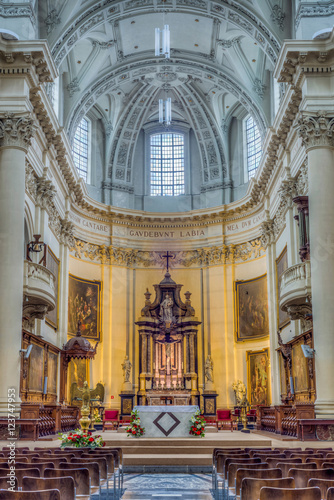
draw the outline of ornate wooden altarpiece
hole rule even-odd
[[[165,404],[184,405],[199,404],[197,346],[197,335],[198,327],[201,323],[195,316],[195,310],[191,305],[190,292],[185,292],[185,301],[183,302],[180,296],[182,285],[173,281],[168,269],[163,280],[158,284],[154,285],[156,296],[153,304],[150,299],[151,293],[147,290],[145,294],[145,305],[141,311],[141,316],[137,322],[140,339],[140,357],[139,361],[140,383],[138,394],[138,404],[160,405]]]
[[[315,390],[315,370],[313,358],[305,358],[300,345],[307,345],[313,349],[313,331],[310,330],[297,336],[285,344],[282,341],[280,331],[278,331],[278,342],[280,347],[277,349],[279,353],[281,396],[281,400],[283,404],[306,403],[314,403],[316,395]]]

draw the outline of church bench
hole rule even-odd
[[[222,483],[222,489],[224,490],[226,486],[227,480],[227,474],[228,468],[230,463],[235,463],[247,465],[248,464],[252,464],[261,463],[261,458],[246,458],[238,457],[224,456],[220,462],[220,456],[218,456],[217,470],[214,487],[216,491],[220,488],[218,483]]]
[[[310,488],[302,488],[296,489],[284,488],[262,487],[260,493],[260,500],[321,500],[321,492],[320,488],[316,487]]]
[[[8,489],[8,476],[4,477],[0,477],[0,490],[3,489]],[[14,485],[13,486],[15,490],[18,490],[18,481],[16,477],[12,477],[14,478],[11,478],[11,482],[14,481]]]
[[[72,462],[70,463],[63,463],[59,465],[59,469],[64,470],[70,473],[71,470],[75,470],[81,468],[87,469],[89,473],[90,481],[90,494],[92,495],[97,494],[101,497],[101,489],[102,483],[99,464],[95,462],[88,462],[84,463],[80,462]]]
[[[327,497],[327,492],[328,488],[334,488],[334,480],[316,478],[312,478],[308,480],[308,487],[319,487],[321,491],[321,495],[322,499],[326,499]]]
[[[307,454],[303,454],[295,453],[297,454],[293,454],[289,455],[289,458],[302,458],[304,464],[305,463],[306,463],[307,458],[312,458],[310,459],[319,458],[324,458],[322,454],[317,453],[311,454],[305,455]]]
[[[275,456],[276,457],[268,457],[264,460],[269,464],[270,467],[277,467],[277,464],[280,463],[286,463],[301,464],[302,462],[302,458],[293,458],[295,459],[287,458],[281,458],[281,454],[279,457]]]
[[[74,481],[74,483],[76,490],[76,499],[85,500],[89,500],[91,495],[90,488],[90,476],[89,472],[87,468],[79,468],[75,469],[73,468],[69,470],[59,469],[46,469],[44,472],[44,477],[49,478],[72,477]]]
[[[282,479],[282,471],[276,468],[260,469],[245,469],[241,468],[236,471],[234,491],[235,495],[235,500],[240,500],[241,496],[240,495],[241,487],[243,479],[247,478],[262,479]]]
[[[53,478],[42,478],[24,477],[22,481],[22,491],[45,490],[57,489],[60,493],[61,500],[75,500],[75,488],[74,481],[72,477],[68,476],[69,477]]]
[[[24,476],[40,477],[40,473],[39,469],[35,468],[23,469],[16,468],[15,471],[15,475],[17,479],[18,483],[18,485],[20,488],[22,484],[22,480]],[[8,474],[7,470],[0,470],[0,477],[6,477],[8,481],[8,477],[7,474]]]
[[[334,487],[330,487],[329,489],[328,487],[327,494],[327,500],[334,500]]]
[[[238,454],[233,454],[217,453],[216,460],[216,467],[214,473],[215,473],[214,482],[214,489],[218,489],[218,485],[217,482],[225,481],[224,473],[225,469],[225,461],[229,458],[233,459],[235,461],[245,459],[250,459],[249,454],[244,454],[239,452]]]
[[[60,493],[57,489],[53,489],[51,490],[27,491],[10,491],[0,490],[0,500],[31,500],[32,498],[35,500],[61,500]]]
[[[312,462],[307,464],[303,463],[299,464],[294,464],[290,462],[279,462],[276,464],[276,468],[280,468],[282,471],[283,477],[290,477],[289,471],[294,468],[305,469],[317,469],[317,464]]]
[[[29,463],[24,463],[16,462],[15,465],[15,470],[20,469],[37,469],[39,470],[41,475],[43,475],[44,470],[47,468],[54,468],[54,464],[52,462],[34,463],[35,464]],[[3,470],[3,465],[5,464],[0,464],[0,470]]]
[[[112,481],[114,492],[114,497],[116,494],[116,472],[114,464],[115,464],[114,455],[110,453],[100,453],[94,454],[94,452],[82,454],[81,459],[84,460],[88,459],[90,460],[100,462],[98,461],[100,458],[106,460],[106,478],[104,470],[101,470],[101,478],[106,479],[107,481],[107,487],[109,490],[109,482]],[[118,474],[119,481],[118,479],[118,491],[120,491],[120,479]]]
[[[323,466],[326,462],[327,466],[326,468],[329,468],[333,467],[334,469],[334,459],[320,458],[316,458],[310,457],[308,458],[307,458],[305,463],[307,464],[308,463],[313,462],[317,464],[317,468],[319,469],[323,468]]]
[[[247,477],[242,479],[241,486],[240,495],[243,500],[259,500],[261,488],[265,486],[269,487],[286,488],[294,488],[295,484],[293,478],[281,478],[275,479],[263,478],[259,479],[255,478]]]
[[[68,462],[70,461],[68,457],[63,457],[59,456],[55,457],[53,456],[49,458],[48,457],[47,461],[54,464],[55,468],[59,468],[58,467],[60,463]],[[45,458],[32,458],[31,463],[32,464],[44,463],[46,461]]]
[[[288,471],[289,477],[295,478],[295,484],[296,488],[302,488],[306,487],[309,479],[323,479],[334,480],[334,469],[317,469],[313,470],[309,469],[303,469],[293,468]]]
[[[259,462],[261,463],[248,464],[230,463],[228,467],[227,474],[227,479],[226,483],[225,493],[228,499],[230,493],[234,496],[235,488],[236,474],[239,469],[248,470],[263,469],[268,470],[269,468],[268,464],[264,462]]]

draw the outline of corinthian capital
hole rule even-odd
[[[264,221],[261,225],[261,242],[264,249],[267,249],[268,245],[269,245],[275,241],[274,221],[270,219],[271,220]]]
[[[19,147],[27,150],[31,143],[31,141],[36,129],[34,122],[30,114],[25,116],[18,116],[13,113],[6,112],[3,117],[0,117],[0,145],[4,147]]]
[[[334,117],[332,116],[328,117],[326,112],[319,112],[315,115],[309,115],[305,113],[301,114],[297,122],[297,128],[303,144],[308,149],[315,147],[323,147],[334,146]]]

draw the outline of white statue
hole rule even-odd
[[[205,362],[205,377],[207,382],[213,382],[213,363],[212,359],[210,355],[208,355]]]
[[[162,301],[160,305],[160,317],[162,321],[169,322],[171,323],[173,319],[173,312],[172,310],[173,306],[173,302],[172,297],[169,296],[169,293],[167,293],[164,300]]]
[[[235,394],[236,399],[236,403],[239,407],[240,404],[244,399],[246,395],[246,387],[244,383],[242,381],[238,380],[232,384],[232,388]]]
[[[129,381],[132,365],[126,354],[124,361],[121,366],[122,366],[123,371],[124,381],[126,383],[130,382]]]

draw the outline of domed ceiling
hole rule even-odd
[[[61,76],[61,84],[64,89],[63,115],[61,119],[71,141],[81,119],[93,109],[104,124],[106,142],[105,147],[105,177],[125,184],[133,182],[132,168],[138,132],[144,125],[158,119],[158,98],[172,97],[173,121],[185,123],[195,131],[203,167],[203,183],[229,181],[229,156],[227,132],[231,119],[240,108],[253,115],[262,136],[271,123],[273,114],[272,73],[282,40],[290,36],[289,13],[289,2],[265,0],[224,1],[182,0],[68,1],[42,2],[48,9],[40,14],[44,21],[40,35],[48,40]],[[154,56],[155,27],[163,28],[164,23],[169,25],[171,34],[171,54],[169,59]]]

